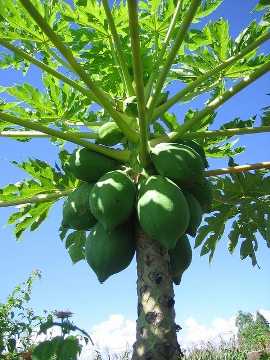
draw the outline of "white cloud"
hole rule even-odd
[[[115,315],[110,315],[108,320],[92,327],[92,332],[89,332],[94,343],[95,347],[90,344],[88,346],[84,346],[80,360],[90,359],[95,352],[94,350],[99,350],[102,355],[107,358],[106,354],[110,354],[112,359],[113,354],[122,353],[127,349],[127,344],[131,348],[135,341],[136,333],[136,322],[131,320],[125,320],[123,315],[119,314],[113,314]],[[212,322],[209,328],[202,324],[198,324],[196,320],[192,317],[190,317],[186,320],[182,330],[178,334],[178,340],[181,345],[182,350],[190,348],[195,345],[199,345],[209,341],[212,343],[217,343],[221,341],[229,341],[235,338],[237,332],[237,328],[235,325],[235,316],[227,320],[217,316]],[[261,308],[260,313],[270,322],[270,311]]]
[[[134,321],[124,319],[123,315],[119,314],[110,315],[108,320],[98,325],[93,326],[91,337],[95,345],[94,347],[90,344],[86,347],[84,347],[80,358],[82,360],[90,359],[97,349],[100,353],[105,355],[109,352],[111,354],[116,353],[120,353],[126,350],[128,346],[131,347],[135,341],[136,327],[136,322]]]
[[[269,323],[270,321],[270,311],[264,309],[260,309],[259,311],[265,318]]]
[[[194,318],[190,317],[185,321],[186,325],[183,336],[180,331],[178,338],[182,348],[187,348],[195,344],[204,343],[210,341],[214,343],[221,340],[228,341],[234,337],[237,333],[237,329],[235,325],[235,317],[231,317],[228,321],[219,317],[215,318],[212,322],[212,326],[209,328],[207,328],[203,325],[198,324]]]

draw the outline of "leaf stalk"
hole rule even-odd
[[[164,135],[157,139],[151,140],[150,145],[154,146],[161,142],[173,141],[177,139],[183,135],[190,130],[193,126],[197,124],[207,116],[212,113],[220,106],[255,81],[265,74],[270,70],[270,61],[269,61],[256,70],[251,74],[247,76],[237,84],[230,88],[210,103],[203,109],[196,114],[190,119],[181,125],[172,132],[168,134]]]
[[[233,167],[223,168],[218,169],[210,170],[205,171],[205,175],[206,177],[213,176],[229,174],[231,174],[239,172],[243,172],[252,170],[265,169],[269,169],[270,167],[270,161],[266,161],[268,162],[255,163],[253,164],[241,165]]]
[[[196,89],[200,85],[204,83],[207,80],[233,65],[239,60],[243,58],[248,54],[270,39],[270,33],[266,34],[241,51],[236,54],[238,55],[233,56],[222,63],[213,69],[207,72],[188,85],[183,89],[177,93],[172,97],[165,103],[157,108],[154,112],[152,121],[156,121],[159,118],[173,106],[177,103],[181,101],[184,97]]]
[[[55,193],[39,194],[39,195],[28,198],[21,199],[8,201],[0,201],[0,208],[2,207],[6,207],[22,205],[33,203],[48,202],[56,199],[57,200],[69,195],[74,189],[68,189],[70,190],[59,191],[53,192]]]
[[[121,65],[121,69],[124,79],[125,86],[127,90],[127,95],[128,97],[134,95],[135,95],[131,80],[129,74],[126,62],[124,56],[119,38],[112,14],[107,0],[102,0],[102,2],[107,18],[109,26],[113,39],[116,50],[116,51],[120,65]]]
[[[131,150],[126,150],[114,149],[99,145],[80,138],[70,133],[59,131],[33,122],[28,120],[23,120],[14,116],[6,114],[7,113],[0,112],[0,119],[5,121],[10,122],[23,127],[42,132],[50,136],[62,139],[84,147],[91,150],[95,151],[99,153],[117,160],[125,162],[129,162],[131,157]]]
[[[144,89],[143,75],[142,66],[140,44],[139,31],[138,16],[137,5],[136,0],[127,0],[128,5],[129,23],[131,43],[132,58],[133,62],[134,78],[136,86],[135,90],[136,94],[138,110],[138,114],[140,130],[140,145],[139,156],[140,162],[143,167],[147,167],[150,161],[149,149],[148,142],[148,128],[146,118],[146,111]]]
[[[167,34],[161,49],[159,52],[154,68],[150,76],[147,84],[145,90],[145,96],[147,100],[148,100],[150,96],[151,90],[155,81],[156,77],[157,74],[161,65],[163,57],[169,45],[172,35],[173,32],[177,23],[178,17],[181,10],[182,0],[178,0],[172,20],[167,32]],[[149,107],[150,103],[150,101],[148,105]]]
[[[49,25],[33,5],[30,0],[19,0],[25,8],[29,14],[40,27],[54,45],[70,65],[81,79],[89,88],[93,92],[97,98],[100,105],[107,111],[117,124],[120,129],[124,134],[129,141],[133,142],[137,142],[139,139],[139,134],[130,127],[122,118],[119,114],[109,102],[103,92],[92,80],[72,54],[66,47],[58,36]]]
[[[190,25],[195,16],[196,12],[202,1],[203,0],[192,0],[191,3],[176,37],[173,45],[170,51],[161,71],[157,80],[153,94],[148,105],[149,107],[147,114],[147,121],[149,125],[152,121],[152,119],[158,98],[171,67],[178,52],[183,42]]]

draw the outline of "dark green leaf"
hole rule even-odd
[[[81,353],[81,347],[77,338],[73,336],[68,336],[63,342],[60,347],[58,353],[58,357],[56,357],[60,360],[77,360],[77,356]]]
[[[71,258],[73,264],[77,263],[79,261],[84,259],[85,257],[84,249],[85,247],[86,236],[84,231],[75,231],[73,232],[67,236],[65,246],[68,251]]]
[[[51,340],[47,340],[42,342],[36,346],[32,354],[32,360],[54,360],[56,355],[58,351],[58,349],[63,341],[61,337],[57,336],[58,337],[55,337]]]

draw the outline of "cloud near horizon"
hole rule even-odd
[[[112,360],[114,354],[124,353],[126,349],[131,349],[136,337],[136,322],[129,319],[125,320],[123,314],[114,314],[109,316],[108,320],[97,325],[95,325],[89,333],[96,347],[91,346],[93,345],[84,346],[80,359],[81,360],[85,360],[91,358],[98,350],[106,359],[110,353],[110,355]],[[224,341],[228,341],[236,336],[237,332],[237,328],[235,325],[235,316],[227,320],[220,317],[215,318],[212,322],[211,327],[207,328],[203,325],[197,323],[197,322],[193,317],[189,317],[185,322],[184,330],[179,331],[178,340],[181,345],[182,350],[188,349],[195,345],[199,345],[208,342],[217,343],[222,340]],[[259,309],[260,313],[270,322],[270,311],[263,309]]]

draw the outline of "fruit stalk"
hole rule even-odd
[[[137,340],[133,346],[133,353],[132,360],[162,359],[175,360],[179,359],[180,347],[177,341],[177,337],[176,332],[178,327],[175,323],[174,296],[173,285],[169,268],[169,257],[167,249],[159,243],[152,239],[137,225],[136,228],[136,247],[137,269],[138,278],[137,283],[138,307],[137,333],[136,338]]]

